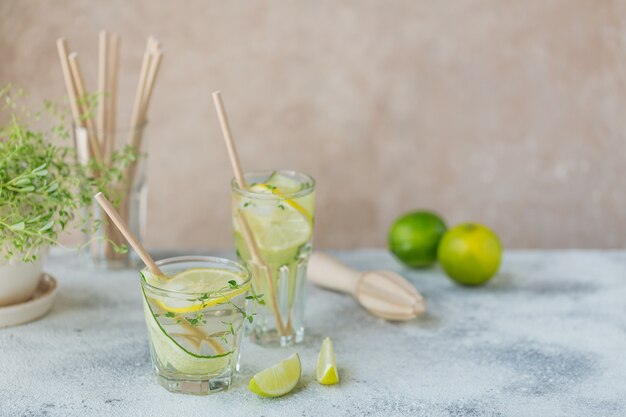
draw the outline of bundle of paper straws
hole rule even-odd
[[[97,110],[94,115],[90,107],[89,92],[86,88],[76,52],[68,53],[67,41],[63,38],[57,39],[57,47],[74,125],[87,131],[86,143],[76,143],[78,158],[85,164],[91,159],[96,160],[98,169],[105,169],[113,164],[112,156],[117,147],[125,146],[117,143],[117,116],[118,85],[120,62],[120,38],[118,34],[101,31],[99,37],[97,91]],[[142,146],[143,128],[146,123],[148,110],[163,55],[158,41],[153,37],[149,37],[143,59],[140,72],[128,130],[126,144],[132,146],[134,151],[139,154]],[[120,210],[127,213],[129,204],[128,202],[135,178],[138,163],[136,159],[125,168],[122,184],[108,184],[112,188],[116,188],[122,191]],[[116,241],[118,236],[109,236],[110,240]],[[107,256],[112,252],[107,246]]]
[[[116,34],[111,34],[101,30],[99,38],[98,83],[97,91],[99,96],[97,112],[97,124],[93,119],[87,100],[88,92],[85,87],[78,59],[78,54],[74,52],[68,54],[67,41],[63,38],[57,39],[57,47],[73,118],[75,125],[85,127],[88,131],[89,145],[89,156],[99,163],[110,164],[112,154],[116,146],[114,133],[117,129],[116,122],[120,52],[120,37]],[[131,117],[128,144],[139,150],[141,143],[141,136],[133,133],[145,123],[151,98],[163,55],[158,41],[153,37],[149,37],[142,64]]]

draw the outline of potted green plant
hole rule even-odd
[[[40,124],[39,115],[30,112],[16,101],[20,93],[14,93],[9,86],[0,90],[0,266],[0,306],[18,303],[26,300],[34,293],[42,273],[43,261],[49,248],[58,244],[59,233],[74,221],[82,205],[89,201],[82,190],[72,149],[60,140],[68,137],[62,123],[56,123],[51,129],[35,128],[33,124]]]

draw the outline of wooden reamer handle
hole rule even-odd
[[[354,295],[359,281],[362,275],[361,273],[343,264],[331,257],[322,253],[315,252],[311,255],[308,267],[308,279],[316,285],[329,289]]]

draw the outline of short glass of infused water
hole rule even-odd
[[[146,269],[142,270],[140,278],[144,310],[148,331],[152,362],[159,383],[169,391],[181,393],[201,395],[228,389],[238,367],[244,322],[249,320],[248,310],[251,276],[247,268],[238,262],[216,257],[187,256],[160,260],[157,264],[165,276],[156,276]]]

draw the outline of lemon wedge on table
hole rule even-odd
[[[316,372],[317,381],[321,384],[326,385],[331,385],[339,383],[339,379],[333,347],[331,340],[327,337],[323,341],[321,349],[318,358]]]
[[[157,277],[149,273],[144,274],[146,282],[163,290],[184,293],[206,294],[208,298],[191,301],[185,298],[177,299],[172,297],[162,298],[150,298],[161,309],[178,314],[199,311],[208,307],[224,303],[231,299],[248,291],[250,284],[238,285],[244,279],[237,273],[221,269],[209,268],[191,268],[175,275],[170,278]],[[229,285],[233,280],[238,284],[234,288]]]
[[[301,364],[299,354],[295,353],[279,363],[256,374],[250,381],[248,387],[251,392],[264,397],[278,397],[286,394],[293,390],[300,380],[301,374]]]

